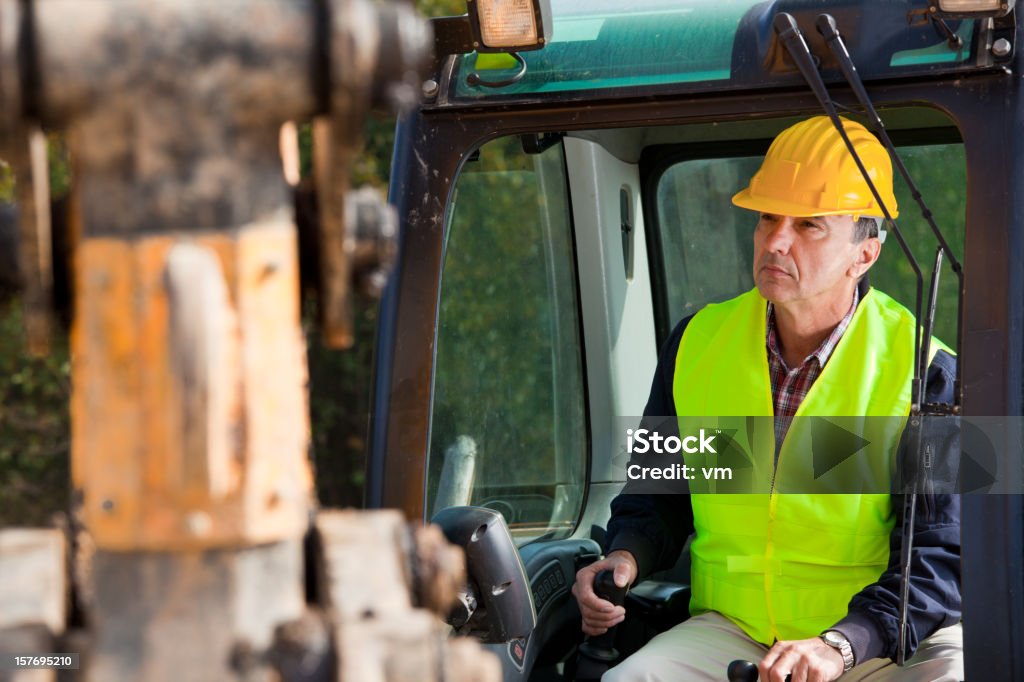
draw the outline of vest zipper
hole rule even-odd
[[[773,531],[777,505],[777,495],[773,492],[769,492],[769,507],[768,514],[765,553],[764,583],[765,587],[765,602],[770,634],[774,640],[780,639],[774,614],[772,594],[774,573],[771,567],[773,554]]]
[[[774,534],[774,523],[777,512],[778,496],[775,490],[775,485],[781,463],[782,452],[785,440],[777,448],[779,456],[775,456],[776,449],[774,419],[774,397],[769,386],[769,397],[771,401],[773,418],[770,423],[770,429],[773,466],[769,492],[769,504],[767,530],[767,539],[765,553],[765,590],[766,612],[768,618],[769,632],[774,642],[780,638],[773,606],[774,571],[772,565],[774,550],[773,538]]]

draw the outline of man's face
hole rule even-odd
[[[851,292],[851,284],[855,284],[863,260],[865,240],[858,244],[853,241],[855,225],[851,215],[802,218],[761,213],[754,237],[754,280],[762,296],[777,304],[805,301],[817,301],[825,303]],[[872,257],[863,271],[874,261]]]

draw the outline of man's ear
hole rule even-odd
[[[881,241],[876,237],[867,237],[856,245],[856,259],[848,269],[847,274],[852,278],[858,280],[864,275],[877,260],[880,255],[881,247]]]

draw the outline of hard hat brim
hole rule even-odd
[[[768,197],[752,195],[749,187],[735,194],[732,198],[732,203],[736,206],[761,213],[797,217],[812,217],[838,215],[874,215],[878,213],[877,209],[870,209],[854,210],[847,208],[832,210],[824,210],[820,208]],[[892,210],[890,216],[895,219],[898,215],[898,211]]]

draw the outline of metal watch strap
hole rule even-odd
[[[822,641],[829,646],[835,649],[841,654],[844,664],[844,673],[849,671],[855,666],[855,659],[850,642],[842,633],[836,630],[828,630],[818,636]],[[838,636],[837,641],[832,641],[825,635],[832,633]]]

